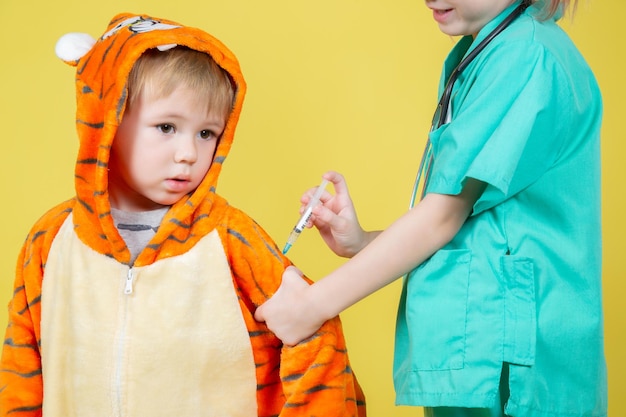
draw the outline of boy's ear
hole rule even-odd
[[[84,33],[69,33],[62,36],[56,43],[55,50],[56,56],[71,66],[76,66],[79,59],[83,57],[92,48],[96,41],[91,35]]]

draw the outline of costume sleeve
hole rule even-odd
[[[221,232],[227,241],[227,256],[231,266],[235,286],[239,295],[241,308],[249,331],[257,370],[257,397],[260,415],[274,415],[282,417],[318,416],[331,417],[365,416],[365,403],[363,394],[350,365],[341,324],[338,317],[327,322],[313,336],[294,347],[285,347],[263,323],[256,322],[253,316],[256,308],[272,296],[279,287],[284,269],[291,264],[263,229],[243,213],[238,212],[228,220],[228,227]]]
[[[337,316],[323,325],[314,336],[293,347],[282,347],[280,374],[286,399],[287,400],[280,416],[285,417],[308,415],[338,416],[366,416],[364,396],[358,384],[351,368],[340,320]]]
[[[40,347],[41,292],[43,275],[49,249],[60,226],[71,211],[74,201],[68,200],[47,212],[33,227],[22,248],[17,263],[13,297],[9,304],[8,325],[4,341],[0,366],[0,417],[37,417],[42,415],[43,383]]]
[[[483,56],[457,81],[459,85],[453,94],[452,109],[452,121],[430,134],[435,156],[428,191],[445,194],[459,194],[467,178],[474,178],[487,183],[487,188],[474,207],[474,214],[493,207],[531,184],[553,166],[563,148],[563,138],[568,137],[567,132],[573,112],[567,106],[574,101],[568,83],[568,77],[552,54],[542,46],[523,41],[503,43],[483,52]]]
[[[19,257],[13,297],[9,305],[9,321],[5,336],[1,360],[0,379],[0,416],[23,417],[30,417],[41,416],[43,391],[41,364],[38,341],[33,320],[38,315],[40,298],[37,289],[26,286],[24,277],[25,269],[31,274],[35,268],[23,268],[22,266],[31,262],[36,262],[34,258],[27,259],[27,249],[31,245],[27,242]],[[29,241],[34,238],[31,234]]]

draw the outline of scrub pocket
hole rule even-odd
[[[501,260],[502,276],[506,288],[504,303],[505,307],[504,356],[504,360],[513,364],[530,366],[534,365],[535,359],[537,325],[534,268],[534,263],[532,259],[526,257],[510,256],[504,256]]]
[[[471,256],[471,251],[465,250],[440,250],[421,266],[410,273],[406,282],[406,305],[405,316],[409,339],[408,354],[411,355],[411,367],[415,370],[443,370],[460,369],[464,367],[468,291]]]

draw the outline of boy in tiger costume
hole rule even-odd
[[[284,346],[264,325],[253,320],[254,310],[277,290],[284,268],[290,264],[270,238],[250,217],[233,207],[215,192],[218,175],[231,147],[246,88],[236,57],[219,41],[200,30],[161,19],[125,14],[117,15],[97,42],[85,34],[69,34],[57,43],[57,56],[76,67],[77,127],[80,143],[75,173],[76,196],[50,210],[34,225],[20,253],[0,371],[0,416],[22,417],[121,416],[212,416],[216,417],[365,416],[364,397],[350,366],[339,318],[328,321],[313,337],[294,347]]]

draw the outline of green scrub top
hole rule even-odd
[[[394,367],[394,380],[398,405],[490,407],[496,403],[503,364],[509,364],[509,397],[505,410],[508,415],[530,417],[583,416],[605,416],[607,411],[607,385],[603,343],[603,322],[601,300],[600,146],[602,100],[595,77],[575,46],[554,20],[542,21],[535,19],[536,6],[532,6],[484,49],[457,79],[451,104],[452,121],[430,133],[434,157],[426,192],[458,195],[468,177],[488,184],[456,238],[411,272],[404,282],[397,322]],[[463,37],[450,53],[444,65],[440,93],[450,72],[470,50],[490,33],[520,2],[515,3],[485,27],[473,43],[471,37]]]

